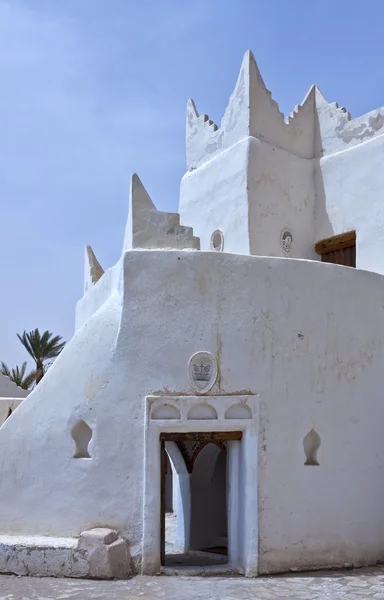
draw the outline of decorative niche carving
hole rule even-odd
[[[158,406],[152,411],[151,418],[155,420],[162,420],[177,419],[175,420],[182,419],[179,410],[174,406],[170,404],[163,404]]]
[[[318,433],[314,429],[310,429],[312,430],[304,437],[303,444],[306,460],[304,464],[306,466],[319,466],[320,464],[317,458],[317,453],[319,449],[321,443],[321,439]]]
[[[239,403],[229,407],[225,413],[225,419],[252,419],[252,412],[250,408],[245,404]]]
[[[207,420],[218,419],[218,415],[215,408],[208,404],[202,404],[198,405],[192,406],[188,413],[187,418],[189,420]]]
[[[280,238],[282,248],[285,255],[288,256],[291,254],[291,251],[293,243],[293,238],[292,233],[288,229],[284,229],[281,234],[281,240]]]
[[[216,381],[218,372],[217,362],[215,358],[211,353],[204,351],[200,351],[191,356],[188,366],[188,373],[191,385],[195,391],[201,394],[205,394],[212,388]]]
[[[83,420],[79,420],[74,426],[71,431],[71,435],[75,443],[76,448],[75,453],[73,457],[77,459],[82,458],[90,459],[91,457],[89,453],[88,446],[93,434],[92,429]]]

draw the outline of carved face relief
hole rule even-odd
[[[290,255],[292,247],[293,241],[292,233],[288,230],[284,230],[281,235],[281,243],[283,250],[286,255]]]
[[[188,370],[189,378],[192,386],[195,391],[201,394],[207,393],[213,386],[216,381],[218,369],[217,368],[217,363],[215,358],[211,353],[202,351],[195,354],[189,359]]]

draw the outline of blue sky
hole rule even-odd
[[[120,255],[127,212],[130,173],[138,172],[159,210],[177,210],[179,182],[185,170],[184,128],[186,100],[192,96],[199,110],[219,122],[235,83],[244,51],[251,47],[266,83],[286,115],[302,100],[311,84],[317,83],[329,101],[345,105],[354,117],[384,104],[384,75],[382,42],[383,0],[295,0],[192,0],[0,0],[0,187],[1,221],[0,251],[2,270],[0,305],[1,313],[0,358],[12,366],[27,358],[15,334],[33,328],[48,329],[68,340],[73,333],[75,303],[82,296],[84,244],[91,244],[104,269],[114,264]]]

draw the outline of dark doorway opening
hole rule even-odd
[[[197,566],[226,565],[228,560],[228,441],[242,439],[242,432],[190,432],[188,433],[164,433],[160,434],[161,457],[161,564],[167,566]],[[172,476],[172,485],[174,489],[172,501],[172,513],[169,512],[170,498],[169,474],[171,470]]]

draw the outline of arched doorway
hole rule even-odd
[[[228,560],[228,536],[227,441],[228,437],[239,440],[241,433],[204,433],[172,435],[162,434],[162,476],[161,495],[162,499],[161,522],[162,531],[161,556],[162,564],[168,566],[197,566],[226,564]],[[175,520],[167,511],[167,470],[168,460],[171,465],[176,496],[174,507],[176,515]]]

